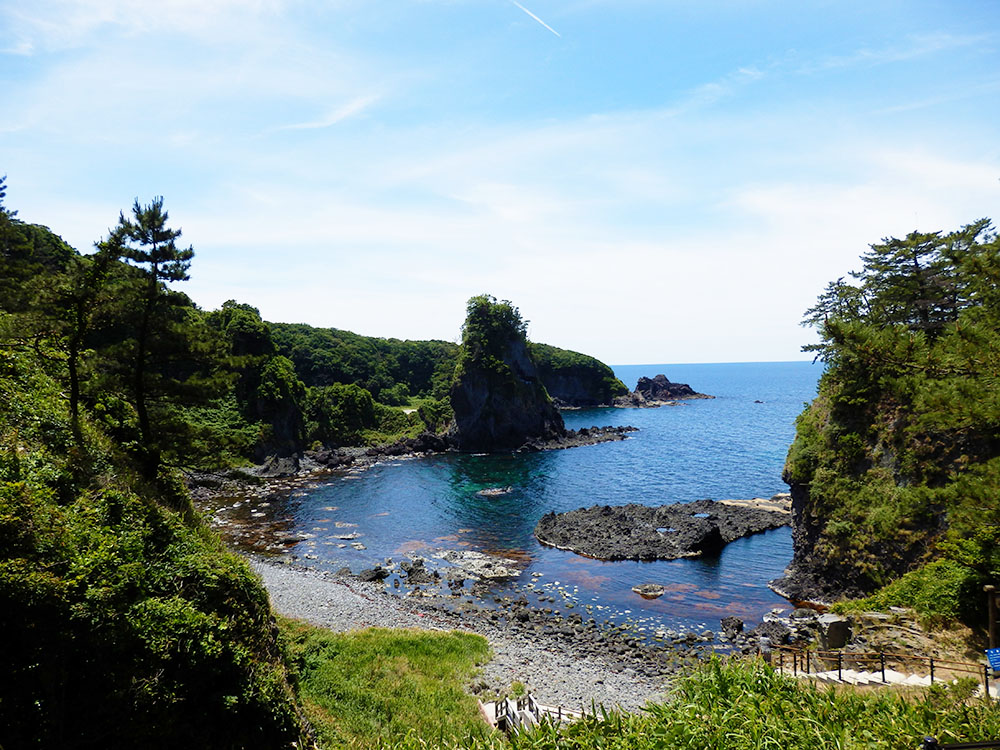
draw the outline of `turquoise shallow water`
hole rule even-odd
[[[585,607],[600,619],[630,619],[651,627],[718,627],[718,619],[730,614],[756,621],[771,608],[788,605],[765,585],[780,574],[791,558],[791,535],[787,527],[731,543],[718,558],[645,563],[596,561],[540,545],[531,534],[541,514],[597,504],[639,503],[653,505],[701,499],[766,497],[788,489],[780,479],[784,458],[794,434],[794,419],[814,394],[821,366],[795,362],[691,365],[615,366],[616,373],[631,389],[639,377],[660,374],[717,397],[656,409],[595,409],[563,412],[567,426],[632,425],[640,429],[626,441],[538,454],[491,456],[450,455],[381,464],[365,472],[334,479],[291,500],[285,511],[293,520],[293,530],[313,535],[292,550],[315,566],[360,569],[387,558],[427,554],[434,548],[454,548],[500,553],[516,558],[525,571],[512,586],[531,595],[554,595],[553,607]],[[657,600],[641,600],[630,588],[643,581],[665,584],[668,594]],[[355,532],[365,549],[341,548],[335,536]],[[494,497],[478,496],[479,490],[509,486],[510,492]]]

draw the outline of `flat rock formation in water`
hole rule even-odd
[[[614,402],[615,407],[655,407],[670,404],[680,400],[701,399],[711,399],[715,396],[695,392],[688,384],[674,383],[668,380],[664,374],[658,374],[652,379],[644,377],[639,378],[635,390],[628,395],[617,397]]]
[[[593,506],[563,513],[548,513],[536,524],[535,535],[542,543],[589,557],[605,560],[667,560],[718,553],[728,542],[759,532],[787,525],[790,519],[787,496],[779,494],[770,500],[738,501],[720,501],[705,500],[653,507],[634,504],[619,506]]]

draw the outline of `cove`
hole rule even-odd
[[[791,558],[791,533],[787,527],[732,542],[716,557],[693,560],[601,562],[543,546],[532,535],[540,516],[590,505],[636,503],[653,505],[702,499],[765,497],[787,490],[780,477],[784,459],[794,435],[794,419],[815,393],[821,367],[807,362],[689,365],[616,366],[615,373],[631,388],[639,377],[660,373],[717,397],[654,409],[589,409],[562,413],[568,429],[601,425],[634,425],[640,429],[626,441],[563,450],[528,454],[472,455],[450,454],[378,464],[366,471],[332,478],[317,487],[289,498],[283,512],[291,521],[290,531],[308,536],[290,551],[303,563],[333,570],[346,566],[356,572],[390,558],[430,557],[435,549],[463,549],[501,555],[515,561],[523,572],[506,587],[558,610],[572,609],[601,620],[631,621],[649,629],[717,629],[719,619],[731,614],[753,622],[771,609],[789,604],[766,588],[767,581],[779,576]],[[630,590],[635,584],[660,583],[667,591],[661,599],[645,600]]]

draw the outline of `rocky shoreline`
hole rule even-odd
[[[549,513],[541,518],[535,529],[535,536],[541,543],[588,557],[604,560],[670,560],[716,554],[728,543],[742,537],[787,525],[790,520],[790,500],[787,495],[777,495],[769,500],[716,502],[705,500],[652,507],[634,504],[619,506],[593,506],[563,513]]]
[[[727,617],[717,633],[707,629],[698,632],[665,630],[652,636],[630,626],[599,623],[585,613],[560,614],[551,609],[530,605],[523,596],[491,592],[485,588],[474,593],[458,585],[448,594],[436,594],[426,589],[435,576],[421,562],[409,561],[383,567],[378,576],[354,576],[345,571],[334,573],[252,556],[251,563],[268,590],[275,612],[338,631],[377,627],[465,630],[483,635],[490,643],[495,655],[468,687],[473,694],[506,694],[515,680],[528,686],[542,702],[574,709],[589,709],[592,704],[635,710],[663,696],[674,675],[713,652],[755,654],[761,634],[770,633],[777,644],[782,629],[769,620],[753,631],[743,632],[743,621]],[[389,593],[386,579],[391,574],[411,578],[412,583],[401,584],[407,595]]]
[[[245,468],[217,471],[191,471],[186,474],[187,486],[196,500],[220,494],[234,495],[260,485],[268,480],[309,480],[330,472],[367,469],[382,460],[416,458],[457,451],[447,436],[426,432],[414,438],[405,438],[389,445],[365,447],[345,447],[306,451],[285,456],[271,456],[261,464]],[[514,453],[524,453],[580,447],[624,440],[638,428],[628,426],[593,427],[567,431],[563,435],[549,439],[527,439]]]

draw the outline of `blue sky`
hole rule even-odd
[[[134,201],[163,195],[172,220],[196,251],[191,280],[180,286],[208,310],[231,298],[257,305],[266,319],[339,327],[369,335],[456,340],[468,298],[484,291],[519,305],[533,339],[590,353],[612,363],[795,360],[813,335],[797,323],[828,281],[848,273],[871,241],[912,231],[950,230],[985,216],[1000,218],[1000,6],[999,2],[561,0],[159,0],[0,0],[0,174],[7,174],[7,205],[27,221],[45,223],[82,251],[88,249]]]

